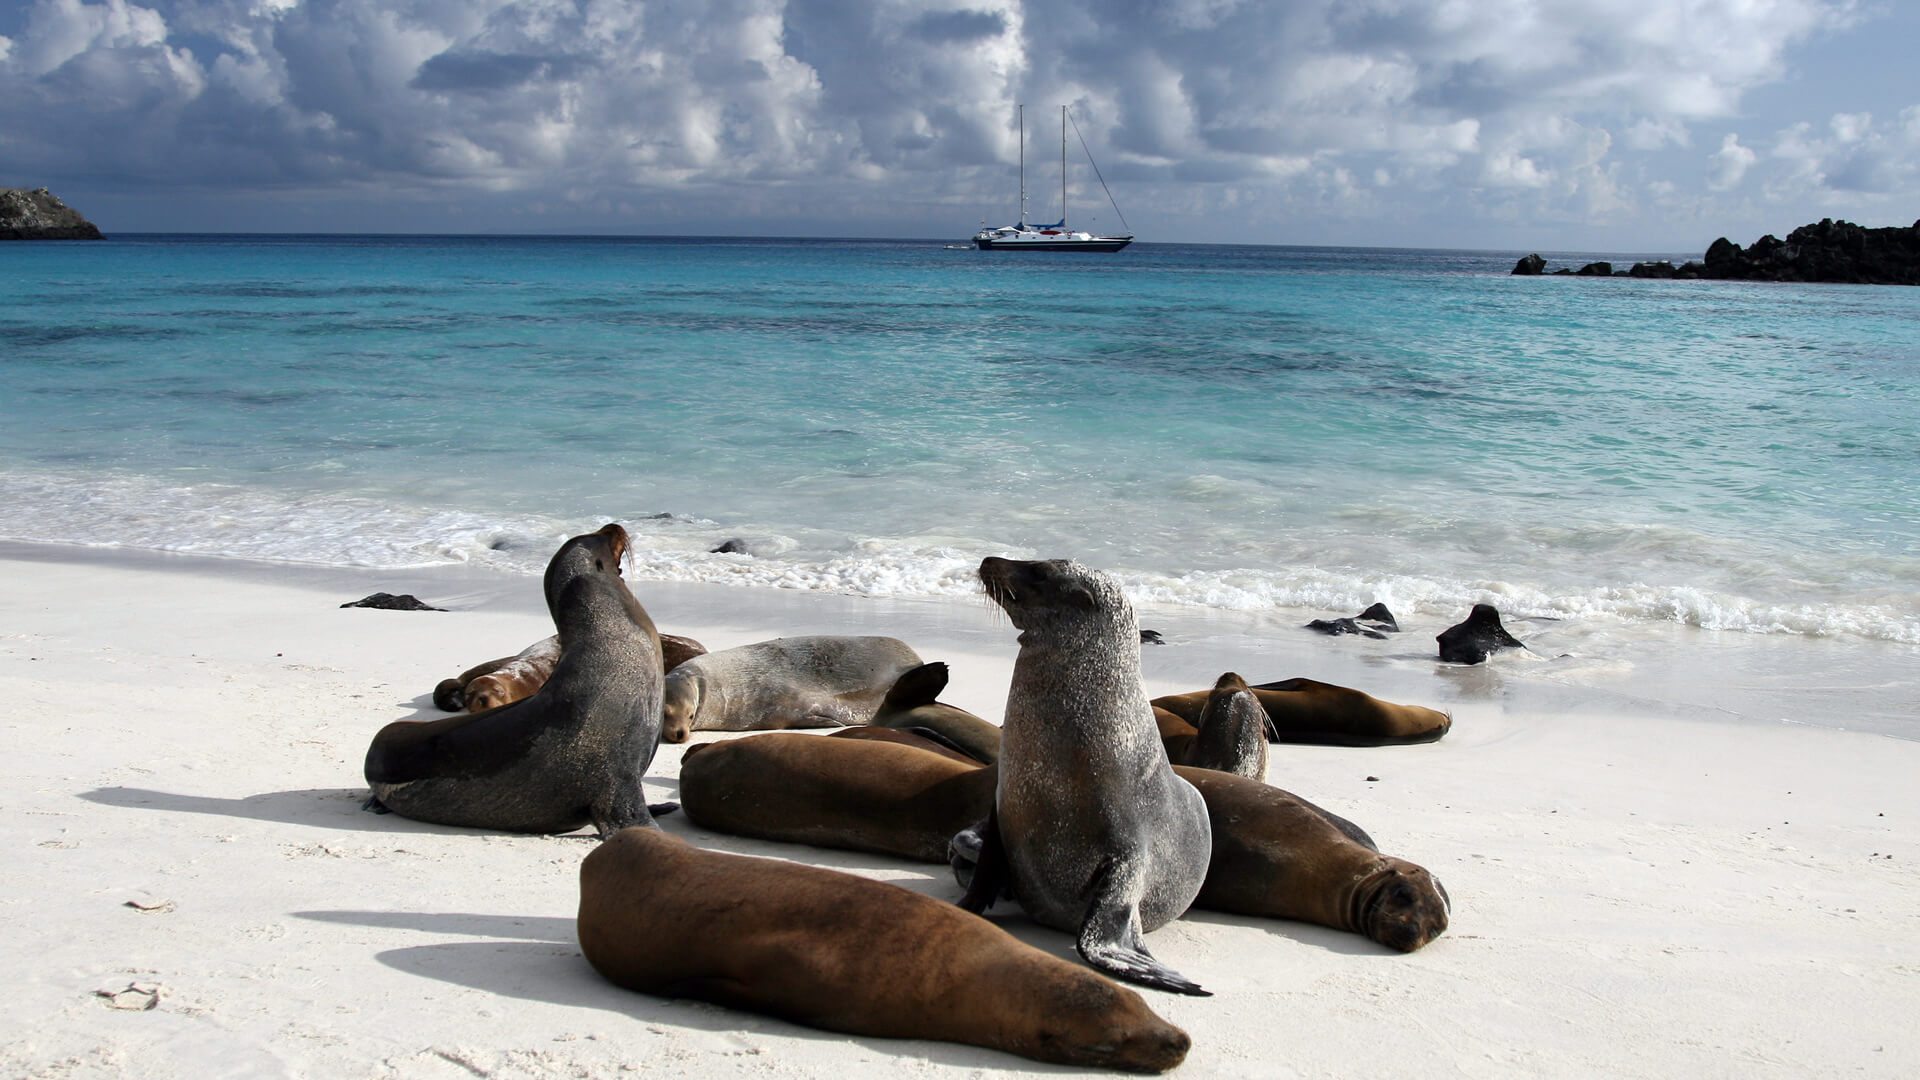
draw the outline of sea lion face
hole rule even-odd
[[[1071,986],[1056,987],[1046,1009],[1034,1011],[1033,1019],[1041,1025],[1035,1036],[1037,1043],[1052,1048],[1050,1053],[1033,1055],[1044,1060],[1067,1061],[1080,1066],[1137,1072],[1162,1073],[1181,1063],[1192,1046],[1189,1034],[1153,1013],[1139,996],[1127,988],[1077,978]]]
[[[1451,901],[1443,886],[1425,868],[1390,857],[1387,869],[1363,897],[1360,926],[1366,937],[1402,952],[1414,952],[1446,930]]]
[[[685,677],[674,677],[670,674],[665,681],[663,694],[661,736],[663,741],[673,743],[683,743],[689,738],[693,719],[700,703],[701,689],[696,679]]]
[[[1007,613],[1014,626],[1023,631],[1042,631],[1064,622],[1083,623],[1089,614],[1100,613],[1132,623],[1133,609],[1118,586],[1109,576],[1069,560],[1018,561],[989,556],[981,563],[978,573],[987,595]]]

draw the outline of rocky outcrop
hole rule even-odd
[[[99,229],[44,188],[30,190],[26,189],[0,188],[0,240],[103,239]]]
[[[1700,275],[1705,278],[1766,281],[1920,285],[1920,221],[1911,227],[1867,228],[1848,222],[1827,219],[1795,229],[1784,241],[1768,234],[1746,249],[1722,237],[1707,249]]]
[[[1745,249],[1723,237],[1711,244],[1702,261],[1690,261],[1677,267],[1667,260],[1635,263],[1629,270],[1616,270],[1607,262],[1592,262],[1576,270],[1564,266],[1547,272],[1545,260],[1533,253],[1516,264],[1512,274],[1692,280],[1696,278],[1761,281],[1920,285],[1920,221],[1911,227],[1866,228],[1844,221],[1825,220],[1795,229],[1784,241],[1768,234]]]

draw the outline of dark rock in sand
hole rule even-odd
[[[746,544],[742,540],[735,538],[726,540],[714,548],[710,549],[710,553],[750,554]]]
[[[1466,620],[1437,635],[1439,658],[1444,661],[1468,664],[1477,664],[1485,661],[1490,654],[1503,649],[1524,648],[1524,644],[1504,629],[1496,608],[1488,604],[1475,604]]]
[[[360,600],[341,604],[341,608],[371,608],[387,610],[416,611],[442,611],[447,610],[426,604],[411,594],[396,595],[384,592],[377,592]]]
[[[1306,628],[1334,636],[1351,634],[1377,639],[1384,639],[1388,633],[1400,631],[1396,620],[1388,608],[1382,603],[1375,603],[1356,616],[1331,619],[1318,619],[1305,624]]]
[[[1536,276],[1543,273],[1545,266],[1545,260],[1536,252],[1520,258],[1511,272],[1512,275],[1525,276]]]
[[[0,240],[27,240],[104,239],[99,229],[44,188],[32,189],[0,188]]]
[[[1360,622],[1377,624],[1377,628],[1390,632],[1398,632],[1400,628],[1394,616],[1384,603],[1375,603],[1359,614],[1356,618]]]
[[[1139,631],[1141,644],[1146,644],[1163,645],[1167,644],[1164,638],[1159,632],[1154,630],[1143,629]]]

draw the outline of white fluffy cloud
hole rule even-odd
[[[1029,160],[1042,175],[1058,140],[1056,104],[1064,101],[1136,217],[1200,218],[1222,207],[1268,234],[1217,239],[1284,239],[1287,222],[1420,214],[1575,222],[1620,218],[1677,178],[1622,159],[1688,147],[1695,124],[1730,120],[1748,91],[1782,77],[1795,44],[1856,18],[1850,0],[1500,0],[1430,5],[1381,0],[1114,2],[1110,0],[648,0],[35,0],[10,22],[0,21],[0,181],[221,196],[370,189],[447,204],[519,194],[529,208],[567,207],[610,228],[725,210],[747,232],[757,221],[817,220],[830,230],[877,218],[962,227],[993,206],[1010,210],[1014,104],[1029,103]],[[1852,114],[1823,129],[1780,135],[1769,157],[1798,183],[1879,190],[1911,180],[1899,126]],[[1700,182],[1729,190],[1755,165],[1757,153],[1729,134]],[[1078,206],[1099,198],[1091,177],[1075,174]]]

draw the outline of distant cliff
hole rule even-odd
[[[1866,228],[1846,221],[1824,220],[1795,229],[1784,241],[1768,234],[1746,249],[1722,237],[1709,246],[1702,261],[1675,267],[1665,262],[1635,264],[1631,270],[1614,271],[1608,263],[1591,263],[1577,270],[1564,268],[1550,272],[1563,275],[1693,278],[1795,282],[1920,285],[1920,221],[1911,227]],[[1534,253],[1518,261],[1512,273],[1518,276],[1547,274],[1545,260]]]
[[[0,240],[97,239],[103,238],[99,229],[44,188],[31,190],[0,187]]]

